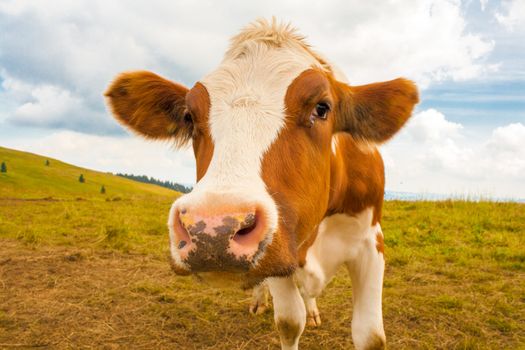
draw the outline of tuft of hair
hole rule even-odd
[[[225,57],[238,58],[248,54],[252,48],[254,43],[276,48],[287,47],[294,47],[305,51],[316,59],[324,70],[332,72],[332,66],[319,54],[313,50],[306,40],[305,36],[299,33],[297,29],[287,22],[279,21],[274,17],[270,20],[260,18],[249,24],[241,30],[242,31],[230,40],[230,47],[226,53]]]
[[[305,41],[305,37],[298,33],[296,29],[290,23],[278,22],[276,18],[273,16],[271,21],[261,18],[260,18],[244,27],[239,34],[238,34],[231,39],[231,45],[230,49],[234,49],[242,46],[242,44],[248,41],[255,41],[267,44],[268,46],[281,47],[289,43],[293,43],[308,47],[310,46]]]

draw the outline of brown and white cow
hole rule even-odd
[[[353,287],[353,309],[352,332],[355,347],[359,349],[382,349],[385,345],[381,301],[384,266],[383,237],[380,225],[384,188],[384,173],[382,159],[376,146],[392,137],[406,122],[418,100],[417,89],[411,81],[400,79],[361,86],[350,86],[335,67],[310,48],[295,30],[286,25],[259,20],[234,37],[220,65],[190,89],[145,71],[124,73],[117,77],[106,93],[113,113],[120,122],[140,135],[152,139],[173,140],[179,147],[191,143],[196,157],[197,182],[192,192],[181,197],[173,203],[169,216],[171,262],[176,273],[232,272],[241,277],[246,286],[255,286],[253,310],[264,303],[264,285],[268,286],[273,299],[274,315],[283,349],[296,349],[307,320],[316,326],[320,321],[315,299],[341,266],[345,265],[350,273]]]

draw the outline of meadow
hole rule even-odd
[[[237,289],[217,289],[193,277],[178,277],[172,274],[167,263],[167,231],[165,223],[170,205],[179,194],[171,190],[73,166],[54,160],[26,153],[0,148],[0,160],[7,163],[7,173],[0,173],[0,348],[193,349],[279,349],[279,343],[271,311],[255,316],[248,313],[251,292]],[[472,202],[466,201],[414,202],[386,201],[382,225],[385,236],[386,269],[384,287],[384,322],[390,349],[525,349],[525,205],[516,203]],[[318,300],[322,321],[319,328],[307,327],[301,339],[301,349],[351,349],[351,282],[345,270],[341,270]],[[85,179],[84,184],[77,181],[81,173]],[[100,194],[102,184],[106,191]]]

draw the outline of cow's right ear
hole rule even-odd
[[[191,139],[192,131],[191,119],[185,118],[186,108],[185,97],[189,89],[185,87],[167,80],[153,73],[145,71],[124,73],[118,76],[105,93],[109,105],[116,119],[124,125],[144,137],[154,139],[172,139],[179,145],[183,145]]]
[[[377,143],[381,143],[391,138],[404,125],[411,115],[414,107],[419,101],[417,86],[411,81],[403,78],[399,78],[394,80],[358,86],[350,86],[344,83],[338,82],[334,85],[339,101],[335,126],[335,131],[343,131],[351,133],[355,138]]]

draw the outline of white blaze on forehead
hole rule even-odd
[[[197,186],[213,187],[264,186],[260,177],[261,158],[278,136],[285,123],[285,95],[292,81],[304,71],[319,63],[303,49],[294,47],[275,47],[256,42],[245,43],[248,52],[237,58],[226,58],[218,69],[203,79],[202,83],[208,90],[211,104],[209,116],[211,135],[214,145],[214,153],[206,175]]]

